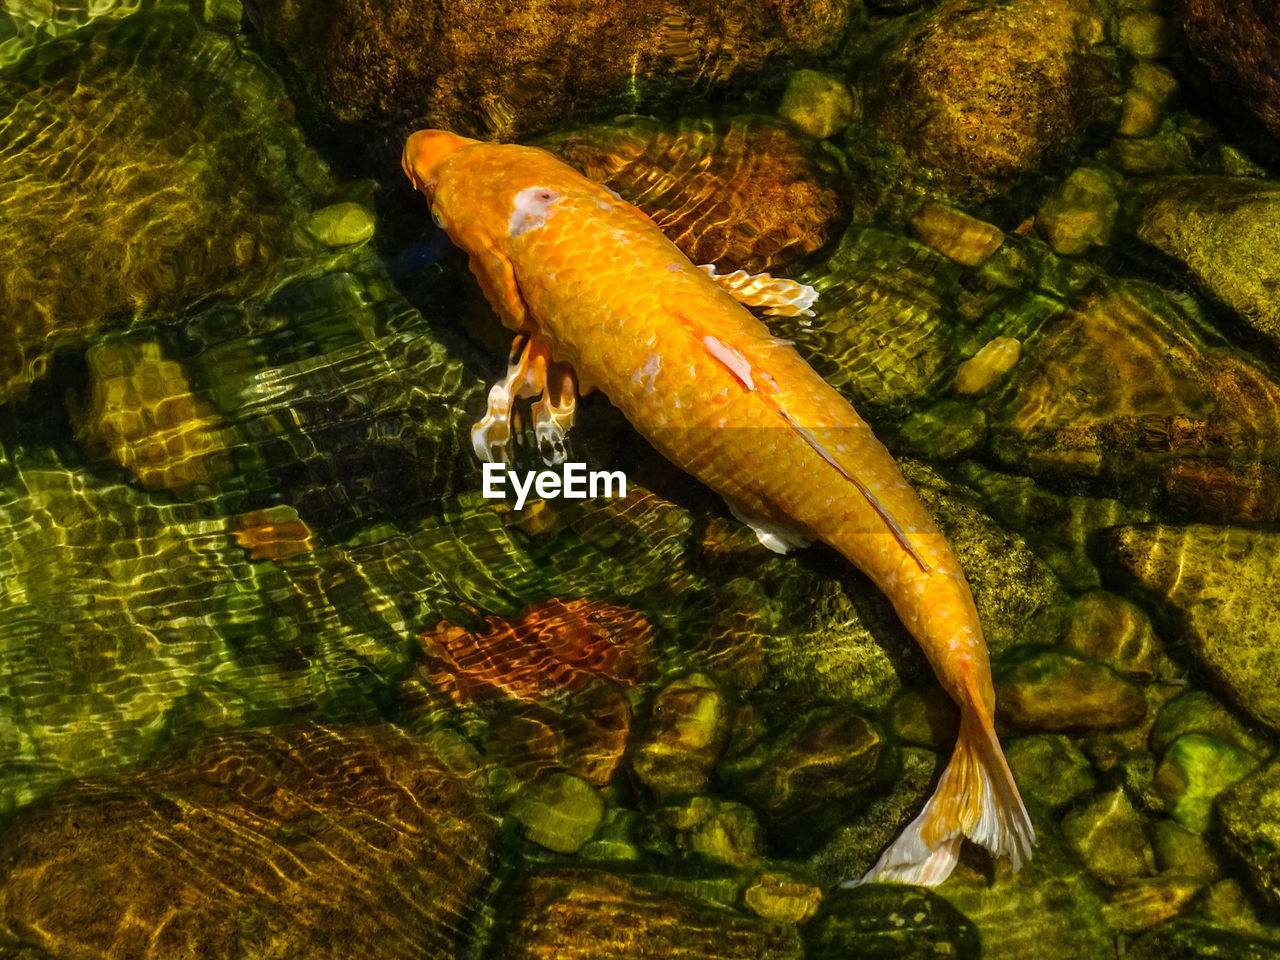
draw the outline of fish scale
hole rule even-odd
[[[693,265],[645,214],[538,148],[478,143],[440,131],[421,131],[406,144],[404,167],[412,182],[430,198],[435,219],[470,256],[471,269],[506,326],[548,346],[552,359],[573,366],[581,386],[600,389],[657,451],[723,496],[737,514],[767,528],[786,529],[827,542],[867,574],[887,596],[963,713],[961,740],[932,800],[868,876],[936,884],[949,874],[965,834],[1019,862],[1030,854],[1033,832],[991,726],[994,699],[985,642],[963,570],[889,453],[846,401],[709,274]]]

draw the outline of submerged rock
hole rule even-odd
[[[1093,245],[1104,246],[1109,242],[1113,223],[1119,210],[1117,178],[1101,168],[1081,167],[1072,173],[1053,196],[1049,198],[1037,213],[1035,223],[1037,229],[1058,253],[1066,255],[1083,254]]]
[[[1252,936],[1233,931],[1218,924],[1188,919],[1174,922],[1166,926],[1158,928],[1126,945],[1126,958],[1134,960],[1224,960],[1272,960],[1280,954],[1280,940],[1261,936]]]
[[[1005,755],[1020,791],[1026,802],[1035,801],[1050,810],[1061,809],[1081,795],[1096,788],[1097,778],[1088,759],[1066,736],[1044,734],[1014,738],[1005,745]]]
[[[484,629],[475,632],[444,622],[419,636],[427,662],[425,669],[432,683],[446,691],[459,704],[502,695],[534,703],[556,691],[578,691],[594,679],[605,679],[629,687],[639,680],[651,663],[652,626],[640,612],[614,604],[581,600],[562,601],[553,599],[527,607],[515,620],[487,617]]]
[[[820,167],[814,144],[769,117],[749,116],[723,121],[682,120],[666,124],[642,118],[570,130],[538,142],[593,180],[604,184],[644,211],[693,262],[714,264],[722,273],[742,269],[752,273],[776,271],[820,248],[837,233],[847,213],[834,179]]]
[[[762,874],[744,892],[744,905],[763,919],[792,924],[803,924],[813,917],[823,900],[821,888],[809,884],[798,882],[777,874]]]
[[[1018,729],[1046,731],[1123,729],[1137,724],[1145,715],[1146,703],[1140,691],[1103,664],[1058,651],[1034,649],[1014,654],[997,662],[994,672],[997,701],[997,718]]]
[[[806,133],[818,139],[825,139],[845,129],[855,118],[860,106],[849,87],[836,76],[813,70],[801,69],[791,75],[778,112],[784,118]]]
[[[1140,239],[1184,264],[1199,283],[1238,314],[1244,322],[1275,343],[1280,345],[1280,306],[1274,293],[1280,284],[1280,182],[1234,177],[1182,177],[1159,179],[1142,188],[1136,230]]]
[[[1280,691],[1273,679],[1280,674],[1280,624],[1276,621],[1273,582],[1280,559],[1280,534],[1227,527],[1143,525],[1117,528],[1106,537],[1105,552],[1125,575],[1179,614],[1177,622],[1192,653],[1227,697],[1252,717],[1274,729],[1280,729]]]
[[[0,191],[6,196],[6,215],[0,222],[0,312],[6,319],[0,339],[0,402],[20,395],[45,372],[55,349],[77,344],[97,330],[143,319],[167,321],[197,301],[219,294],[236,297],[261,289],[279,258],[290,249],[295,214],[330,186],[327,174],[302,140],[279,80],[236,43],[172,8],[109,22],[45,44],[5,70],[0,88]]]
[[[997,337],[985,344],[978,352],[958,366],[951,386],[957,393],[967,395],[981,395],[991,390],[1003,376],[1015,366],[1020,356],[1022,346],[1017,339],[1006,337]]]
[[[145,489],[184,490],[228,474],[232,468],[228,449],[236,439],[206,401],[193,394],[187,374],[180,365],[166,358],[159,343],[151,340],[123,340],[94,346],[87,352],[90,380],[85,398],[74,406],[81,440],[92,457],[109,459],[132,473]]]
[[[729,759],[719,767],[722,778],[754,808],[771,831],[779,835],[799,834],[808,838],[843,821],[869,799],[876,782],[872,779],[884,747],[883,734],[859,714],[833,713],[829,710],[792,721],[778,736],[764,742],[745,755]]]
[[[1058,156],[1106,106],[1107,95],[1116,85],[1106,58],[1098,54],[1103,21],[1087,0],[1035,0],[1017,5],[951,0],[922,17],[879,65],[877,90],[871,95],[871,112],[879,136],[904,150],[912,179],[963,202],[983,199]]]
[[[1238,747],[1261,760],[1268,759],[1273,749],[1272,745],[1249,729],[1209,692],[1201,690],[1188,690],[1163,704],[1152,725],[1148,738],[1149,749],[1155,754],[1162,753],[1173,741],[1186,734],[1193,733],[1208,734],[1216,739]]]
[[[727,705],[724,696],[713,682],[703,675],[693,675],[673,682],[659,691],[652,705],[649,724],[631,759],[632,768],[641,782],[659,795],[700,792],[704,790],[728,737]]]
[[[1257,772],[1241,780],[1223,792],[1216,802],[1220,834],[1228,849],[1243,862],[1253,886],[1273,903],[1280,904],[1280,761],[1273,761]]]
[[[1255,117],[1271,134],[1280,137],[1280,5],[1274,0],[1188,0],[1182,6],[1182,27],[1185,38],[1198,59],[1207,64],[1212,78],[1221,84],[1218,95],[1242,100]]]
[[[0,891],[0,922],[59,956],[101,958],[144,955],[237,958],[250,954],[326,958],[452,958],[472,915],[480,885],[488,878],[496,825],[475,772],[452,770],[440,756],[391,727],[339,730],[308,726],[274,732],[241,733],[205,740],[174,752],[148,771],[74,786],[19,815],[2,837],[6,879]]]
[[[288,53],[328,112],[340,123],[405,132],[416,127],[435,127],[486,139],[514,140],[549,129],[576,112],[634,109],[640,96],[664,94],[696,84],[719,83],[759,67],[774,56],[825,51],[837,44],[851,18],[848,0],[814,0],[799,5],[770,0],[756,0],[727,9],[709,0],[676,6],[652,0],[627,5],[524,3],[451,0],[441,3],[415,2],[389,7],[360,0],[342,0],[320,18],[300,0],[265,0],[256,5],[266,33]]]
[[[1019,470],[1062,472],[1126,482],[1132,489],[1135,478],[1159,482],[1187,460],[1213,459],[1235,474],[1280,445],[1280,388],[1261,367],[1224,348],[1207,345],[1169,303],[1136,288],[1094,289],[1025,348],[1010,390],[1001,393],[1002,407],[988,417],[993,450],[1002,461]],[[1217,497],[1211,490],[1185,491],[1195,509]]]
[[[1171,875],[1143,878],[1131,881],[1116,890],[1103,913],[1108,924],[1121,932],[1131,934],[1150,929],[1166,922],[1187,910],[1204,888],[1203,882],[1193,878]]]
[[[1150,682],[1156,678],[1161,656],[1159,641],[1149,617],[1139,607],[1120,597],[1104,591],[1091,591],[1080,598],[1072,607],[1062,640],[1077,651],[1105,662],[1122,675],[1137,682]]]
[[[956,209],[935,203],[926,203],[911,217],[910,226],[914,235],[924,244],[966,267],[981,266],[1004,242],[1004,234],[996,227]]]
[[[678,851],[710,864],[738,868],[745,867],[761,854],[763,839],[757,818],[751,809],[743,804],[697,795],[683,804],[660,808],[653,814],[653,819],[674,833],[673,845]]]
[[[551,774],[544,782],[528,786],[518,794],[507,810],[507,815],[522,826],[524,835],[533,842],[558,853],[574,853],[590,839],[600,824],[605,809],[603,800],[597,791],[584,781],[567,773],[557,772]]]
[[[1209,825],[1213,801],[1223,790],[1252,771],[1258,762],[1244,750],[1207,734],[1188,733],[1173,741],[1165,751],[1155,777],[1155,786],[1165,798],[1170,816],[1177,822],[1191,830],[1203,833]]]
[[[874,883],[851,889],[838,889],[826,899],[821,915],[811,925],[806,934],[808,960],[844,960],[857,957],[861,960],[921,960],[943,956],[957,960],[978,960],[982,955],[978,931],[964,915],[944,899],[928,889],[904,885]]]
[[[725,911],[698,906],[686,899],[655,893],[624,877],[596,871],[568,870],[534,875],[518,907],[518,916],[499,955],[504,960],[598,960],[602,957],[625,960],[802,960],[804,952],[794,927],[745,918]]]
[[[1090,873],[1103,883],[1113,886],[1125,881],[1155,873],[1154,855],[1145,833],[1143,820],[1134,809],[1123,789],[1103,795],[1088,805],[1070,811],[1062,822],[1063,833],[1068,843]]]

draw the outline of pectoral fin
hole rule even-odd
[[[784,278],[776,278],[767,273],[749,274],[744,270],[738,270],[728,274],[718,274],[713,264],[705,264],[699,266],[727,292],[744,305],[763,307],[766,314],[776,316],[812,316],[814,312],[810,308],[819,296],[814,287]]]
[[[477,455],[482,461],[509,462],[513,412],[517,400],[537,396],[541,398],[532,405],[536,441],[543,460],[550,466],[556,466],[565,460],[565,438],[572,424],[576,401],[576,379],[570,366],[550,360],[550,344],[542,337],[521,335],[514,341],[506,377],[490,389],[486,414],[472,429],[472,442]]]
[[[787,554],[791,549],[807,547],[811,542],[809,538],[781,523],[753,515],[732,501],[725,501],[734,517],[752,529],[763,546],[776,553]]]

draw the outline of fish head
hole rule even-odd
[[[415,132],[407,139],[402,155],[402,168],[416,189],[423,193],[429,200],[434,201],[435,186],[440,166],[462,149],[478,142],[443,130],[426,129]]]

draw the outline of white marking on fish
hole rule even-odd
[[[551,207],[560,197],[558,192],[542,187],[531,187],[518,192],[513,201],[513,210],[509,226],[509,236],[513,238],[518,237],[531,230],[541,228],[554,213]]]
[[[708,352],[731,372],[748,391],[755,391],[751,366],[741,354],[712,335],[704,335],[701,339]]]

